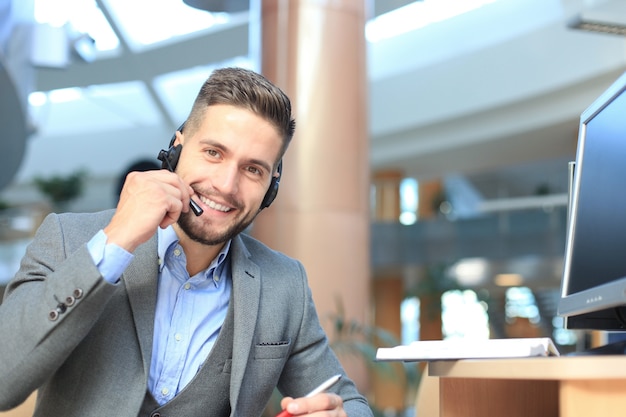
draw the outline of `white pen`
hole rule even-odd
[[[322,383],[317,387],[304,396],[308,398],[316,395],[325,391],[336,383],[341,379],[341,374],[338,374],[331,377]],[[292,416],[290,413],[283,409],[276,417],[288,417]]]
[[[337,374],[325,381],[316,388],[307,394],[305,397],[312,397],[316,395],[325,391],[332,386],[341,379],[341,374]]]

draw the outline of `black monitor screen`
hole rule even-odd
[[[562,285],[558,313],[569,320],[566,325],[571,328],[608,329],[625,329],[626,320],[622,318],[626,313],[626,227],[626,76],[625,73],[587,109],[581,115],[578,146],[570,192],[570,206]]]
[[[592,288],[626,276],[626,94],[622,93],[592,118],[586,125],[583,160],[577,162],[577,169],[581,169],[576,211],[575,228],[571,258],[569,284],[566,292],[571,294]]]

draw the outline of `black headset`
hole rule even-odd
[[[170,140],[169,149],[160,151],[157,158],[162,161],[162,168],[167,169],[173,172],[177,165],[182,149],[182,144],[174,145],[176,137],[175,133]],[[282,173],[282,159],[279,163],[277,168],[278,176],[272,176],[271,182],[267,191],[261,203],[260,210],[269,207],[276,197],[278,192],[280,180]],[[182,133],[185,123],[184,123],[176,130]]]

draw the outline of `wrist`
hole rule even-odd
[[[114,244],[108,243],[106,233],[101,229],[87,244],[87,248],[96,266],[105,280],[113,284],[118,283],[123,272],[133,259],[133,255],[122,248]]]
[[[132,254],[140,243],[136,237],[128,233],[124,228],[119,228],[111,225],[107,225],[103,230],[103,231],[106,236],[106,245],[111,244],[117,246],[122,249]]]

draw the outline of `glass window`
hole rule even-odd
[[[66,27],[71,42],[75,42],[81,39],[82,35],[87,34],[93,41],[93,46],[95,47],[96,57],[110,56],[112,51],[116,51],[119,47],[120,43],[112,28],[101,9],[98,6],[95,0],[35,0],[34,7],[35,22],[43,24],[47,24],[54,27]]]

